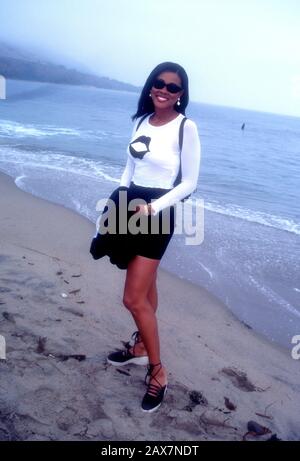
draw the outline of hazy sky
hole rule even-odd
[[[177,62],[184,66],[189,74],[192,100],[210,103],[300,116],[300,0],[295,0],[0,0],[0,40],[20,45],[33,51],[41,50],[46,52],[46,57],[64,62],[64,58],[71,60],[87,70],[141,86],[152,69],[160,62],[168,60]]]

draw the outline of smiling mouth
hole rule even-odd
[[[160,96],[156,96],[158,100],[158,101],[163,102],[168,101],[168,98],[167,98]]]

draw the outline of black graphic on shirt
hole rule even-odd
[[[149,147],[151,140],[151,138],[146,136],[140,136],[132,142],[129,146],[129,150],[132,156],[136,158],[142,159],[147,152],[150,152]],[[140,144],[136,149],[134,145],[136,144],[138,143]]]

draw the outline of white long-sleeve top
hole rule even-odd
[[[179,132],[180,124],[184,116],[180,114],[173,120],[161,126],[152,126],[149,121],[151,114],[142,121],[137,131],[136,128],[140,119],[137,120],[134,126],[131,141],[127,150],[127,161],[126,166],[120,181],[120,186],[129,187],[131,180],[135,184],[140,186],[173,189],[151,203],[154,214],[156,214],[161,210],[174,204],[191,193],[196,189],[199,174],[201,151],[200,141],[196,124],[192,120],[187,119],[184,126],[183,141],[181,156],[181,163],[182,179],[181,183],[174,187],[173,185],[178,173],[180,165],[179,136]]]

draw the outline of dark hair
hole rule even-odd
[[[176,73],[180,77],[182,85],[184,92],[181,97],[180,102],[180,107],[176,103],[174,106],[174,110],[185,115],[185,110],[187,106],[189,101],[189,97],[188,78],[187,74],[183,67],[176,63],[170,62],[163,62],[154,68],[147,79],[145,84],[143,88],[139,99],[138,104],[137,112],[132,116],[132,120],[134,120],[145,114],[150,114],[154,112],[154,105],[152,99],[149,95],[152,87],[155,80],[161,73],[166,72],[172,72]]]

